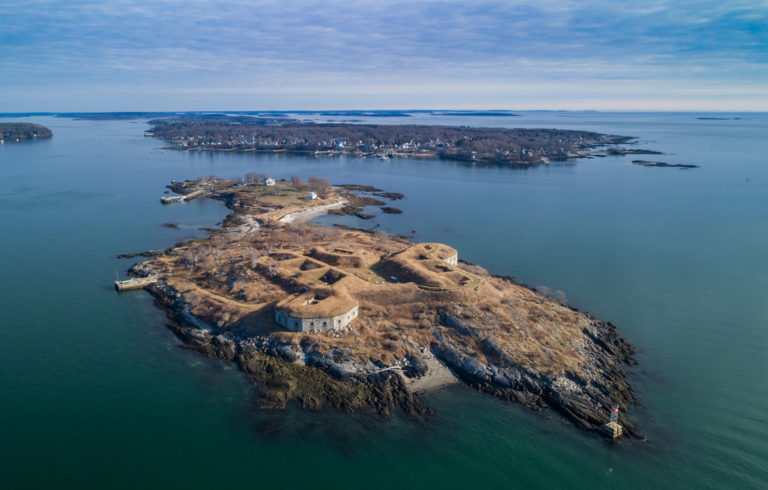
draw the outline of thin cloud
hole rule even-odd
[[[123,90],[183,88],[176,103],[182,107],[189,91],[217,96],[219,87],[254,86],[254,97],[289,86],[299,95],[333,80],[335,92],[356,93],[354,88],[386,80],[398,86],[389,92],[400,98],[408,87],[436,85],[460,86],[478,96],[507,100],[520,82],[541,86],[585,87],[594,80],[638,80],[649,86],[702,86],[705,81],[715,81],[718,87],[739,86],[768,79],[768,3],[751,1],[645,2],[641,8],[632,3],[552,0],[538,2],[454,1],[326,1],[266,2],[197,0],[169,1],[126,0],[111,2],[80,0],[61,2],[32,0],[0,3],[0,92],[48,88],[54,101],[75,87],[89,87],[93,93],[118,94]],[[633,88],[625,94],[632,103],[654,94]],[[1,110],[15,103],[0,96]],[[554,94],[541,94],[538,100],[544,102]]]

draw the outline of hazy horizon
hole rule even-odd
[[[735,0],[731,2],[651,0],[641,6],[628,2],[549,0],[533,3],[515,0],[501,4],[489,1],[357,2],[303,0],[292,3],[200,0],[154,2],[135,0],[102,3],[91,0],[75,0],[62,4],[44,0],[0,0],[0,112],[107,112],[124,111],[235,110],[253,106],[263,110],[312,110],[373,108],[391,110],[426,107],[449,110],[459,109],[662,111],[768,111],[768,45],[763,34],[768,31],[768,2]]]
[[[240,109],[236,108],[220,109],[176,109],[162,110],[148,109],[114,110],[103,111],[97,110],[90,111],[74,110],[50,111],[45,110],[37,111],[24,111],[0,112],[0,116],[6,117],[15,115],[24,116],[41,116],[71,114],[110,114],[181,113],[187,114],[196,113],[258,113],[300,113],[341,112],[401,112],[405,113],[432,112],[446,112],[450,111],[463,112],[470,112],[482,111],[508,113],[563,112],[627,113],[654,113],[729,114],[768,114],[768,110],[656,110],[634,109],[511,109],[485,108],[409,108],[398,107],[390,108],[369,108],[365,107],[335,108],[325,108],[314,109],[295,108],[259,109]]]

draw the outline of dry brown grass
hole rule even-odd
[[[307,344],[326,352],[337,348],[362,361],[377,360],[389,364],[437,341],[436,330],[455,348],[484,359],[482,341],[489,336],[499,340],[504,356],[512,363],[551,373],[577,371],[583,360],[575,347],[583,337],[582,329],[591,322],[586,316],[554,302],[529,289],[490,275],[480,267],[464,264],[450,266],[441,260],[454,249],[433,244],[432,248],[414,247],[405,239],[350,230],[331,230],[313,225],[289,227],[272,224],[247,237],[223,234],[191,244],[172,255],[152,260],[156,267],[163,270],[168,282],[184,295],[194,314],[215,325],[251,334],[269,334],[286,343]],[[343,332],[324,332],[311,335],[282,331],[272,321],[275,304],[300,291],[307,286],[311,295],[323,288],[346,307],[349,301],[360,303],[359,317]],[[293,205],[291,196],[279,194],[286,190],[279,188],[276,196],[248,194],[248,203],[256,207],[268,204]],[[471,336],[439,323],[440,312],[451,311],[472,327]],[[328,316],[334,316],[333,300]],[[389,275],[397,275],[397,281],[390,280]]]

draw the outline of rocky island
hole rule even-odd
[[[307,153],[317,155],[347,155],[382,158],[403,157],[441,158],[469,162],[509,165],[534,165],[588,156],[597,148],[633,142],[635,138],[584,131],[549,129],[526,129],[484,128],[426,125],[401,125],[332,123],[307,123],[288,118],[210,115],[205,117],[166,118],[149,121],[154,126],[146,132],[147,136],[160,138],[173,146],[169,148],[192,151],[253,151]]]
[[[690,164],[672,164],[665,162],[642,160],[633,160],[631,164],[647,167],[657,167],[674,168],[687,169],[698,168],[700,165]]]
[[[44,126],[30,123],[0,123],[0,143],[8,143],[51,138],[53,134],[51,130]]]
[[[400,199],[402,195],[359,186],[333,187],[324,179],[284,181],[263,176],[238,181],[209,178],[173,183],[170,188],[182,195],[203,191],[207,197],[223,201],[232,212],[208,238],[181,243],[131,267],[130,275],[157,280],[146,287],[170,318],[169,326],[189,349],[236,363],[258,386],[262,406],[280,409],[292,400],[307,408],[333,407],[345,411],[370,408],[387,417],[395,407],[414,417],[430,412],[418,393],[448,382],[461,382],[483,392],[538,410],[551,409],[580,428],[601,433],[615,404],[622,409],[623,437],[641,437],[634,425],[623,415],[638,400],[625,378],[624,367],[632,363],[633,347],[619,336],[615,327],[524,286],[459,259],[460,251],[441,243],[414,243],[402,237],[356,229],[324,227],[307,222],[312,216],[366,202],[360,191]]]

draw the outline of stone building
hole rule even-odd
[[[313,332],[325,330],[339,330],[345,327],[358,316],[359,303],[344,293],[322,292],[316,290],[293,296],[277,303],[275,310],[275,322],[289,330],[299,332]]]
[[[344,329],[358,317],[359,309],[358,294],[377,288],[387,288],[387,281],[374,279],[379,273],[400,283],[413,282],[421,289],[432,291],[444,290],[453,291],[474,285],[471,275],[456,267],[458,260],[458,252],[449,246],[437,243],[423,243],[412,245],[401,251],[392,255],[381,256],[367,250],[317,247],[302,253],[279,251],[258,259],[257,265],[276,282],[299,293],[289,295],[275,304],[274,321],[285,329],[296,332],[315,332]],[[375,274],[368,268],[376,262],[380,271]]]

